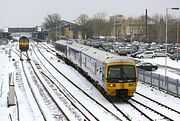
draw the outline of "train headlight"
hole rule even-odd
[[[116,84],[108,84],[109,87],[116,87]]]

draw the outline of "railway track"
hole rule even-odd
[[[111,102],[114,107],[118,110],[120,110],[127,116],[129,121],[131,121],[140,120],[140,119],[144,121],[153,121],[153,119],[144,113],[134,105],[130,102],[128,101],[124,102],[118,102],[120,103],[116,102]]]
[[[35,65],[34,67],[32,62],[30,62],[31,67],[35,75],[32,75],[32,78],[37,78],[37,80],[34,80],[34,83],[38,90],[40,94],[40,95],[44,101],[49,110],[50,113],[54,120],[61,120],[70,121],[70,120],[66,114],[64,112],[61,107],[58,103],[59,100],[55,99],[54,95],[52,93],[47,86],[45,86],[44,82],[43,84],[44,80],[42,77],[43,76],[40,76],[36,70]],[[41,100],[40,102],[42,102]]]
[[[118,105],[116,109],[121,113],[126,120],[133,120],[132,115],[129,114],[131,113],[125,112],[123,108],[119,108],[119,105],[126,107],[126,109],[128,105],[133,111],[133,109],[137,111],[141,116],[138,117],[141,118],[143,117],[146,120],[171,120],[169,121],[175,120],[177,120],[172,117],[180,117],[180,112],[168,106],[149,98],[149,97],[143,95],[139,93],[136,93],[135,97],[134,97],[125,103],[117,104],[115,102],[115,105]],[[56,77],[52,75],[54,74],[49,74],[49,71],[48,73],[41,68],[42,63],[40,64],[37,62],[33,61],[35,64],[36,68],[38,68],[39,72],[44,79],[40,80],[41,77],[38,77],[38,75],[34,76],[39,78],[39,82],[45,80],[48,85],[45,86],[48,87],[46,86],[52,87],[52,90],[59,90],[56,92],[52,92],[55,93],[60,96],[59,92],[63,93],[62,92],[67,89],[64,88],[66,87],[60,89],[58,85],[60,85],[57,79],[54,78]],[[81,104],[80,104],[81,102],[73,96],[73,95],[69,93],[71,92],[65,91],[65,94],[63,94],[63,97],[67,97],[69,101],[71,104],[75,102],[74,106],[75,105],[82,105],[76,108],[83,107],[80,109],[85,108],[82,110],[86,110],[89,114],[91,116],[87,116],[87,112],[85,115],[84,113],[84,120],[91,120],[87,117],[93,117],[92,119],[96,120],[100,120],[97,116],[93,116],[94,114],[87,108]],[[116,120],[123,120],[120,116],[115,113],[111,113],[113,114],[110,113],[111,111],[106,107],[103,109],[106,110],[108,113],[108,109],[110,112],[109,112],[114,118],[115,116]],[[165,113],[161,111],[157,111],[157,108],[163,108],[162,110],[170,112],[169,115],[163,114]],[[152,105],[157,105],[155,106],[149,106],[149,102],[147,105],[147,101],[148,100],[152,103],[155,103]],[[136,100],[137,95],[144,99],[143,100],[147,100],[146,101],[144,101],[137,99]],[[23,60],[27,59],[27,55],[23,54]],[[55,114],[54,116],[55,118],[59,118],[59,114],[57,115]],[[52,52],[47,50],[49,49],[48,48],[44,49],[48,52]],[[171,116],[172,112],[174,114],[175,112],[175,116]],[[67,78],[73,83],[73,81],[67,77],[64,78]],[[98,104],[99,102],[95,100],[94,102]],[[100,101],[100,106],[101,104],[103,108],[103,104]],[[38,50],[38,52],[40,52],[43,56],[43,53]],[[44,89],[38,88],[40,89],[38,90],[46,90]],[[33,69],[35,74],[36,69]],[[50,93],[48,94],[54,96],[54,94],[50,94]],[[87,97],[92,97],[89,95],[87,95]],[[152,116],[148,114],[152,114],[153,112],[153,116]],[[76,84],[74,82],[74,85],[77,85],[78,88],[78,85]],[[144,113],[146,112],[150,111],[149,112],[151,113]],[[27,61],[25,61],[21,63],[24,63]],[[40,86],[43,87],[43,84]],[[156,107],[154,110],[153,107]],[[29,63],[31,64],[31,62],[27,62]],[[80,111],[81,113],[84,111]],[[51,63],[50,60],[49,63]],[[28,73],[27,70],[26,73]],[[56,82],[57,84],[57,85],[55,84]],[[47,100],[47,98],[44,99]],[[26,70],[28,69],[23,69]],[[26,74],[29,75],[31,74]],[[41,94],[44,95],[46,94]],[[50,96],[45,96],[48,97]],[[49,102],[51,101],[46,101]],[[23,64],[22,65],[23,68]]]
[[[16,61],[15,66],[16,71],[15,76],[16,74],[15,78],[16,84],[15,83],[16,89],[15,88],[16,92],[16,102],[22,101],[21,100],[20,98],[24,98],[27,103],[25,106],[28,107],[26,108],[30,110],[35,114],[28,114],[31,115],[32,119],[33,120],[37,120],[41,121],[42,120],[46,121],[46,120],[43,114],[41,113],[43,112],[40,107],[36,100],[34,93],[32,93],[32,91],[30,90],[32,90],[30,86],[26,86],[29,85],[29,79],[27,75],[28,75],[25,71],[23,61],[21,61],[21,65],[19,65],[18,61]],[[20,106],[18,102],[17,104],[16,103],[17,109],[17,115],[18,113],[17,118],[19,120],[23,120],[24,118],[22,114],[20,113],[22,109],[21,110],[21,106]],[[14,50],[10,50],[14,53],[20,58],[20,53],[19,53]],[[32,101],[29,101],[28,97],[35,100],[36,101],[30,102]],[[36,108],[32,108],[32,102],[34,106],[35,104],[36,106]],[[37,115],[38,117],[38,118],[36,117]],[[37,109],[39,110],[34,110]],[[21,70],[22,68],[22,72]]]
[[[78,105],[77,101],[76,104],[74,101],[76,100],[71,96],[73,95],[69,95],[69,94],[63,86],[59,84],[57,84],[57,80],[53,79],[52,78],[54,77],[50,77],[49,74],[46,74],[47,72],[46,73],[42,71],[38,63],[36,61],[35,63],[37,64],[35,64],[39,70],[40,74],[42,74],[42,75],[46,82],[46,84],[43,82],[42,82],[45,88],[46,86],[47,90],[51,90],[51,96],[52,94],[53,98],[55,98],[59,100],[58,103],[61,102],[62,102],[61,107],[64,109],[66,108],[69,109],[69,112],[72,113],[75,118],[75,119],[79,120],[90,121],[90,119],[86,116],[87,114],[88,113],[84,114],[85,113],[81,111],[83,109],[76,106]],[[93,116],[95,119],[92,120],[95,120],[97,118]],[[66,114],[67,115],[65,111],[64,114]],[[62,105],[65,105],[65,107],[63,106]]]
[[[162,113],[161,113],[157,111],[155,110],[157,109],[153,109],[152,106],[148,106],[137,100],[133,99],[129,100],[128,103],[130,103],[135,106],[138,108],[136,109],[139,109],[143,115],[151,115],[152,113],[152,116],[149,116],[149,117],[151,121],[158,120],[163,120],[174,121],[174,120],[168,117]],[[150,112],[147,111],[148,109],[149,111]]]
[[[126,119],[126,120],[131,121],[132,119],[130,115],[127,114],[129,113],[125,113],[121,110],[123,109],[118,108],[113,102],[109,100],[110,103],[114,106],[116,110],[120,112]],[[144,114],[143,118],[144,117],[147,118],[151,120],[151,118]],[[136,108],[136,111],[137,109],[139,113],[140,112],[139,114],[142,114],[142,112]],[[43,47],[43,46],[42,45],[42,47]],[[49,52],[49,51],[48,50],[48,52]],[[50,62],[49,61],[49,63],[50,63]],[[132,105],[131,104],[131,106],[132,106]],[[134,107],[135,109],[135,106]],[[141,117],[142,119],[142,116]]]
[[[104,106],[99,102],[94,99],[94,97],[92,97],[88,94],[82,89],[77,85],[70,79],[56,68],[57,67],[53,67],[55,66],[50,63],[52,62],[50,62],[44,57],[49,64],[60,74],[69,82],[84,94],[87,95],[85,96],[91,99],[89,100],[92,100],[94,102],[100,107],[115,118],[117,119],[115,120],[122,120],[121,117],[120,119],[118,115],[114,113],[110,110]],[[123,112],[120,112],[121,115],[124,115],[124,118],[125,116],[126,120],[130,120],[126,118],[129,118],[127,117],[123,114],[121,113]],[[39,49],[39,52],[41,53],[42,57],[43,55],[40,51]],[[76,102],[77,100],[80,104],[80,100],[79,102],[76,98]],[[82,106],[85,104],[81,104]],[[99,120],[101,119],[96,118]],[[87,107],[86,109],[88,110]]]
[[[131,99],[138,103],[139,102],[138,99],[145,100],[142,102],[146,102],[147,103],[142,105],[146,105],[148,109],[149,108],[154,112],[155,112],[160,115],[166,119],[171,120],[177,120],[177,117],[180,117],[180,111],[176,110],[173,108],[169,106],[157,101],[154,99],[152,99],[140,93],[136,92],[136,95]],[[151,107],[152,107],[156,107],[154,108],[152,108]],[[151,105],[151,106],[150,108],[149,106]]]
[[[168,106],[157,101],[146,96],[140,93],[136,92],[135,93],[137,94],[155,103],[159,105],[172,111],[178,113],[176,114],[180,114],[180,111],[174,109],[169,106]]]
[[[22,64],[22,68],[27,81],[29,87],[32,93],[32,94],[37,106],[38,106],[38,109],[41,113],[44,121],[53,120],[65,120],[69,121],[68,117],[64,114],[63,115],[63,110],[61,110],[54,99],[53,98],[45,87],[43,87],[42,83],[39,82],[43,82],[42,81],[35,71],[35,70],[32,66],[32,63],[29,61],[28,63],[24,64],[24,59],[21,58],[22,56],[18,55],[21,59],[20,59]],[[28,59],[29,58],[28,55],[23,54],[23,56],[24,57]],[[49,108],[46,108],[42,105],[43,101],[44,100],[45,105]],[[30,67],[31,66],[32,68],[32,70],[26,71],[31,68]],[[29,67],[25,67],[25,66],[29,65],[29,64],[31,65]],[[37,93],[39,90],[39,96]],[[42,97],[42,99],[38,98],[41,97]],[[34,74],[33,72],[34,70]],[[48,111],[49,110],[51,111]],[[49,113],[50,112],[52,113]],[[51,114],[53,115],[50,115]]]
[[[132,107],[137,111],[138,111],[141,116],[139,116],[145,118],[145,120],[149,120],[151,121],[160,119],[161,120],[169,120],[171,121],[175,119],[171,118],[171,116],[165,116],[167,115],[160,112],[162,111],[156,111],[158,110],[154,109],[150,106],[146,106],[146,104],[143,104],[144,102],[139,101],[133,98],[125,103],[128,103],[126,104],[121,104],[121,106],[124,105],[128,106],[130,105],[132,109]],[[124,112],[124,109],[120,108],[118,107],[120,106],[114,106],[126,119],[126,120],[130,120],[134,119],[132,117],[134,116],[130,115],[129,114],[128,112]],[[162,107],[164,107],[164,108],[169,110],[174,113],[178,113],[176,114],[179,118],[179,111],[177,111],[169,107],[154,101],[156,103]],[[152,116],[148,114],[152,114],[154,116]],[[146,112],[151,112],[149,113],[144,113]],[[114,105],[113,102],[112,105]],[[137,92],[136,94],[138,94]],[[47,52],[47,49],[46,50]]]
[[[147,118],[142,120],[151,120],[149,121],[160,120],[177,121],[179,120],[180,115],[180,111],[177,110],[169,106],[159,102],[154,99],[152,99],[144,95],[137,92],[136,91],[134,96],[135,97],[133,97],[125,103],[125,102],[120,104],[116,103],[114,103],[114,105],[117,109],[121,109],[125,114],[128,114],[128,110],[126,111],[127,108],[129,108],[129,109],[133,107],[136,110],[143,116]],[[129,113],[129,116],[130,114],[132,121],[135,116],[135,112],[134,114]],[[130,104],[131,106],[131,107],[129,106]],[[144,117],[140,118],[141,119]],[[131,110],[133,110],[132,108]]]
[[[36,83],[38,82],[35,82],[41,95],[46,103],[48,108],[49,108],[51,113],[52,113],[54,119],[57,120],[66,120],[68,121],[73,120],[75,119],[70,119],[68,115],[64,112],[62,108],[58,102],[60,101],[59,99],[55,98],[53,92],[43,83],[45,79],[42,78],[36,69],[37,68],[39,68],[40,70],[40,68],[36,66],[37,67],[33,66],[33,64],[34,63],[30,62],[31,67],[33,70],[35,74],[35,77],[37,77],[39,81],[39,84]],[[43,92],[42,90],[45,90],[44,93]],[[47,94],[45,94],[46,93],[47,91]],[[79,118],[78,120],[80,120]],[[47,81],[47,78],[46,79]]]
[[[129,100],[125,102],[118,103],[114,103],[112,102],[115,108],[117,108],[117,110],[121,109],[126,115],[128,114],[130,119],[133,120],[135,120],[137,112],[136,114],[134,110],[132,113],[128,112],[127,108],[130,108],[128,109],[133,110],[133,108],[137,111],[138,111],[141,116],[137,116],[142,120],[151,120],[149,121],[160,120],[177,121],[178,121],[179,118],[177,117],[180,117],[180,112],[168,106],[156,101],[155,100],[141,94],[136,92],[136,95],[132,98]],[[140,98],[145,98],[144,100]],[[140,96],[137,96],[138,95]]]
[[[132,120],[132,116],[129,115],[128,113],[124,113],[121,108],[119,108],[117,106],[115,106],[115,104],[109,100],[110,104],[113,105],[115,109],[123,115],[123,117],[125,117],[126,120],[131,121]],[[47,52],[53,53],[51,51],[47,51],[47,49],[46,48],[44,48],[44,46],[41,45],[41,47],[43,47]],[[140,116],[142,120],[142,117],[144,118],[144,117],[147,118],[148,117],[150,119],[149,117],[144,114],[144,116]],[[138,113],[141,115],[141,112],[138,110]],[[127,106],[128,104],[126,105]],[[131,108],[132,108],[132,105]],[[136,109],[137,110],[137,108]],[[40,50],[39,51],[40,51]],[[54,55],[54,54],[53,54]],[[50,63],[50,62],[49,62]],[[101,105],[101,104],[100,104]],[[140,113],[139,112],[140,112]],[[133,115],[133,114],[132,114]]]

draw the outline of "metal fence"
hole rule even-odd
[[[138,70],[138,77],[139,81],[149,84],[149,85],[157,87],[159,90],[163,90],[167,92],[169,94],[171,94],[175,96],[180,97],[180,80],[178,79],[171,78],[167,76],[165,79],[165,76],[158,74],[147,71],[146,71],[139,69]]]

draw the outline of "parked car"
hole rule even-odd
[[[93,43],[93,47],[98,48],[101,46],[101,41],[99,40],[95,40]]]
[[[146,51],[140,54],[136,55],[138,59],[139,58],[155,58],[156,56],[154,52],[155,51]]]
[[[101,45],[103,49],[103,50],[108,51],[111,49],[113,49],[112,43],[102,43],[102,45]]]
[[[86,45],[88,46],[92,46],[94,41],[93,39],[88,38],[86,41]]]
[[[118,47],[117,51],[117,55],[118,54],[122,56],[126,56],[128,54],[127,51],[126,47]]]
[[[154,52],[156,57],[166,57],[166,53],[165,50],[155,50]]]
[[[131,53],[131,57],[136,58],[137,55],[143,53],[145,51],[138,51],[136,52],[132,54]]]
[[[158,69],[158,66],[155,64],[154,64],[147,62],[141,62],[137,64],[136,63],[136,67],[147,71],[154,71]]]
[[[178,60],[176,59],[180,60],[180,53],[176,53],[169,55],[169,58],[173,60]]]

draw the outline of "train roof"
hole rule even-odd
[[[134,62],[133,60],[127,57],[120,56],[115,54],[112,54],[112,53],[101,50],[99,50],[99,49],[84,45],[79,44],[73,41],[59,40],[61,41],[57,41],[56,43],[60,43],[68,46],[78,51],[80,51],[86,55],[92,57],[92,58],[104,63],[120,62]]]
[[[60,40],[56,41],[56,44],[62,44],[71,48],[78,51],[82,51],[81,52],[85,49],[89,48],[89,46],[82,45],[72,41],[63,40]]]
[[[101,62],[105,63],[120,62],[135,62],[127,57],[119,56],[120,55],[112,54],[112,53],[101,50],[91,47],[89,48],[84,50],[83,53],[90,56],[91,57]]]

